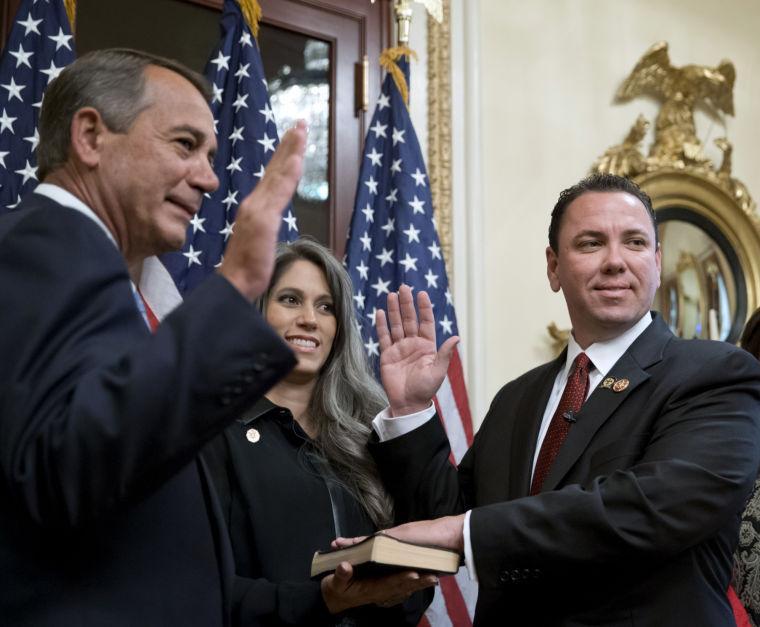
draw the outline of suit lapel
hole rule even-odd
[[[645,370],[661,360],[665,345],[673,336],[668,327],[656,313],[653,322],[634,342],[604,377],[628,380],[628,386],[620,392],[599,386],[594,390],[577,415],[577,421],[570,430],[545,480],[542,491],[554,490],[586,449],[599,428],[606,422],[629,395],[651,376]]]
[[[557,374],[566,362],[566,349],[554,362],[550,362],[539,375],[534,385],[530,387],[522,397],[516,409],[516,423],[512,435],[510,451],[509,491],[509,499],[520,498],[529,494],[533,460],[540,426]]]

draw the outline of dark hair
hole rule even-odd
[[[278,244],[273,274],[268,287],[259,304],[264,311],[272,290],[286,270],[298,260],[306,260],[318,267],[324,275],[332,297],[337,326],[331,352],[321,370],[309,404],[309,412],[317,430],[315,442],[318,452],[330,465],[343,484],[363,507],[379,528],[392,524],[392,503],[381,482],[373,459],[365,446],[371,434],[371,420],[388,404],[384,392],[374,377],[368,363],[356,322],[351,281],[345,269],[329,250],[314,240],[303,237],[293,242]]]
[[[742,333],[739,343],[742,348],[750,353],[755,357],[760,359],[760,307],[753,312],[748,320]]]
[[[579,197],[588,192],[622,192],[627,193],[639,199],[649,214],[655,234],[655,244],[659,245],[659,239],[656,218],[650,197],[635,183],[627,178],[616,175],[604,173],[597,173],[589,176],[561,192],[552,212],[548,235],[550,246],[554,252],[558,252],[558,243],[560,227],[565,211],[570,204]]]
[[[129,49],[106,49],[91,52],[81,57],[65,68],[46,90],[39,121],[39,142],[37,154],[39,180],[43,180],[50,172],[66,163],[69,157],[71,138],[71,122],[76,112],[84,107],[92,107],[98,111],[109,130],[119,133],[126,132],[137,117],[151,103],[145,102],[145,68],[152,65],[165,68],[178,74],[189,81],[203,96],[208,102],[210,95],[208,83],[204,77],[176,61],[141,51]]]

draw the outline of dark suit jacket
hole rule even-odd
[[[136,308],[125,263],[115,246],[91,219],[34,193],[16,211],[0,219],[0,499],[0,622],[5,625],[54,626],[220,626],[226,620],[224,602],[231,562],[212,493],[196,459],[197,451],[293,366],[293,355],[227,281],[216,275],[201,286],[151,335]]]
[[[735,624],[725,594],[730,580],[732,552],[737,540],[739,515],[751,490],[760,459],[760,367],[752,356],[726,343],[676,340],[658,316],[607,375],[630,382],[624,391],[596,388],[581,409],[539,495],[528,497],[533,456],[540,422],[558,370],[564,363],[565,355],[520,377],[500,390],[457,474],[448,463],[448,443],[437,419],[407,435],[373,447],[384,478],[396,501],[397,512],[409,519],[434,517],[473,508],[470,521],[471,539],[480,588],[475,624],[508,625],[679,627],[711,627]]]

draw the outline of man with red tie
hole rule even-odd
[[[568,347],[556,360],[532,370],[504,386],[496,396],[472,446],[457,469],[450,464],[447,439],[430,401],[444,375],[454,339],[436,351],[433,313],[426,295],[418,294],[419,321],[408,288],[389,298],[387,316],[378,314],[382,377],[391,407],[374,422],[379,441],[372,448],[400,520],[419,520],[388,531],[401,538],[446,546],[463,552],[470,574],[480,582],[475,625],[690,627],[735,624],[726,596],[741,512],[751,491],[760,460],[760,366],[750,355],[725,342],[677,339],[659,315],[650,311],[659,282],[661,258],[655,216],[649,197],[629,180],[611,175],[595,175],[562,192],[552,214],[546,258],[551,290],[562,290],[573,328]]]

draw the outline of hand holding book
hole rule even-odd
[[[340,562],[334,573],[323,578],[321,582],[322,595],[330,613],[337,614],[353,607],[370,604],[375,604],[387,607],[404,601],[415,592],[437,584],[437,576],[430,574],[422,575],[414,571],[406,570],[379,577],[355,577],[352,565],[347,562]]]

